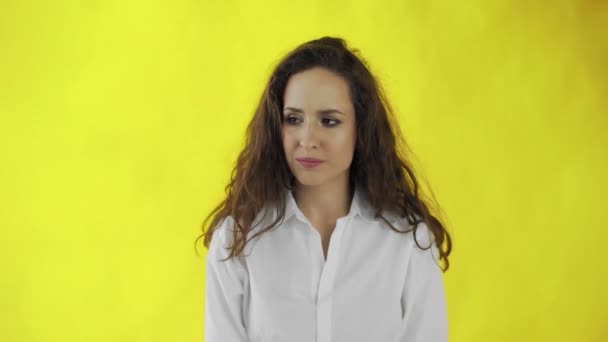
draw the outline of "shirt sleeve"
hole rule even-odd
[[[423,250],[412,240],[412,244],[406,272],[406,277],[401,300],[401,304],[404,311],[402,322],[402,338],[399,342],[448,342],[448,327],[445,296],[441,270],[438,264],[438,251],[434,241],[431,248]],[[416,235],[420,246],[425,248],[429,245],[429,241],[433,241],[431,232],[423,222],[420,226]]]
[[[243,307],[244,289],[248,275],[243,263],[237,258],[231,258],[225,261],[220,261],[228,256],[229,251],[224,247],[228,247],[232,237],[232,219],[229,217],[220,223],[213,235],[206,258],[205,299],[204,342],[248,342],[248,337],[243,318]]]

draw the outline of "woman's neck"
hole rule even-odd
[[[299,208],[311,223],[314,222],[321,224],[332,224],[338,219],[348,214],[354,193],[353,187],[349,185],[348,178],[346,181],[329,183],[318,186],[305,186],[298,184],[294,192],[294,198]]]

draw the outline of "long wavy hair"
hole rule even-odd
[[[351,187],[356,183],[366,194],[369,202],[375,211],[375,217],[384,220],[391,229],[400,233],[413,231],[417,246],[424,249],[416,239],[416,231],[420,222],[424,221],[433,235],[439,254],[439,259],[444,261],[444,273],[449,267],[448,257],[452,249],[451,237],[444,225],[431,210],[437,208],[436,202],[422,196],[419,182],[407,157],[410,153],[396,121],[391,107],[378,80],[372,75],[366,61],[361,57],[358,49],[350,49],[342,38],[325,37],[303,43],[283,57],[273,71],[266,85],[254,115],[246,130],[245,146],[238,157],[225,190],[227,196],[208,215],[202,225],[202,233],[196,240],[204,237],[204,247],[209,248],[212,236],[218,225],[230,215],[235,222],[229,256],[225,260],[241,254],[247,242],[277,226],[284,217],[286,208],[285,189],[294,189],[295,178],[288,167],[281,140],[283,97],[287,81],[292,75],[314,67],[323,67],[345,78],[350,86],[350,94],[355,108],[357,137],[353,158],[349,171],[349,180]],[[248,238],[253,222],[261,211],[269,207],[275,207],[278,214],[268,226]],[[407,220],[413,228],[404,231],[396,228],[382,215],[386,212],[392,212]],[[206,225],[212,216],[212,222]]]

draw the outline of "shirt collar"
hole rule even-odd
[[[369,203],[366,195],[362,188],[358,186],[355,186],[354,193],[349,212],[345,217],[353,217],[358,216],[372,222],[374,219],[374,212]],[[307,220],[298,206],[292,193],[289,189],[285,189],[286,203],[284,222],[294,216],[300,220],[306,222]]]

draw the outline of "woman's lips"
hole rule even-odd
[[[323,161],[315,159],[309,158],[305,158],[301,159],[296,159],[300,165],[301,165],[306,168],[313,168],[321,164]]]

